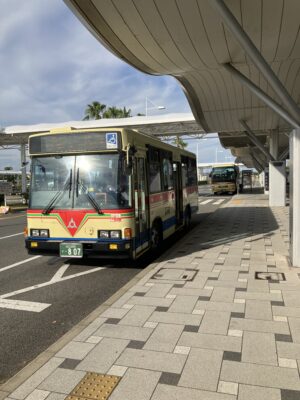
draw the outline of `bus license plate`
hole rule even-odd
[[[80,243],[61,243],[60,246],[60,257],[65,257],[82,258],[83,254],[82,248],[82,244]]]

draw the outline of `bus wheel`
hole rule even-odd
[[[161,248],[163,239],[162,228],[161,224],[157,221],[153,223],[151,230],[151,246],[152,250],[157,251]]]

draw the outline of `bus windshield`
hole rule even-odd
[[[236,171],[234,167],[214,167],[212,170],[211,177],[212,183],[221,182],[235,182],[237,177],[237,175]]]
[[[124,157],[119,154],[91,154],[74,156],[72,155],[61,156],[33,157],[32,162],[32,171],[30,197],[30,209],[44,209],[54,199],[52,209],[91,209],[91,199],[103,209],[122,209],[131,207],[130,178],[123,171]],[[66,183],[71,178],[71,183],[66,187]]]

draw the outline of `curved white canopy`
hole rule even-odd
[[[268,77],[260,71],[239,41],[240,35],[235,36],[218,8],[222,0],[65,0],[66,4],[70,7],[96,38],[123,60],[144,72],[160,75],[173,75],[181,84],[189,101],[194,116],[206,132],[219,132],[226,147],[226,136],[237,137],[230,147],[238,152],[240,135],[243,130],[239,120],[246,120],[255,134],[267,134],[272,131],[290,132],[291,126],[246,87],[242,85],[226,67],[228,63],[244,75],[280,107],[285,108],[285,104],[275,91]],[[242,31],[247,34],[280,81],[294,105],[300,103],[300,40],[299,28],[300,0],[228,0],[224,2],[236,19]],[[287,139],[283,138],[284,147],[287,143]],[[247,145],[253,145],[248,140]]]

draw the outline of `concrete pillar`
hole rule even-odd
[[[290,256],[293,267],[300,267],[300,129],[294,129],[290,135],[290,162],[289,171],[290,193]]]
[[[285,206],[286,202],[286,181],[285,162],[279,161],[269,161],[269,206]],[[279,136],[278,132],[272,132],[270,135],[270,152],[273,157],[277,160],[278,159],[279,141]]]
[[[21,144],[21,165],[22,183],[21,185],[22,189],[22,193],[26,193],[26,156],[26,146],[25,144]]]

